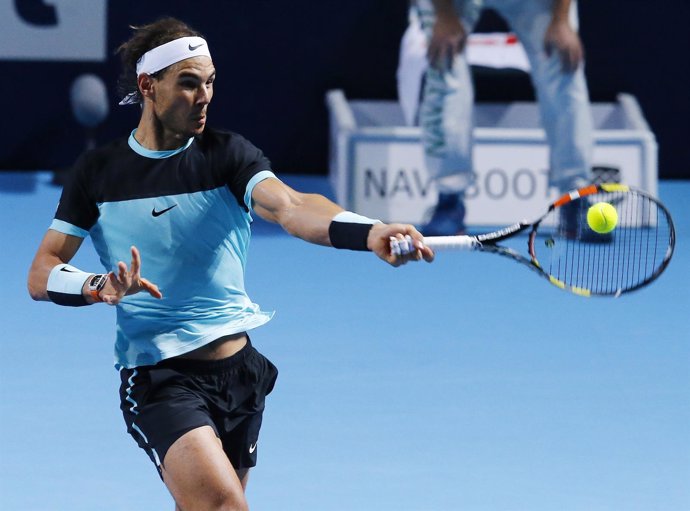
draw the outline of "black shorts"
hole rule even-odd
[[[258,438],[266,397],[273,389],[278,372],[271,362],[252,347],[248,339],[247,345],[231,357],[215,361],[204,361],[175,358],[164,360],[155,365],[121,370],[120,405],[128,431],[156,465],[159,471],[170,446],[188,431],[206,425],[211,426],[221,441],[225,452],[236,470],[256,466]]]

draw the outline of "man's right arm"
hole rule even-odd
[[[136,247],[131,246],[131,255],[132,259],[129,267],[122,261],[118,262],[116,272],[107,273],[107,278],[93,295],[89,286],[92,274],[82,272],[76,268],[72,268],[74,278],[85,278],[79,289],[71,289],[68,294],[73,299],[63,300],[52,300],[48,291],[50,274],[57,266],[67,264],[76,253],[81,245],[83,238],[66,234],[53,230],[48,230],[36,254],[29,271],[28,284],[29,293],[34,300],[53,301],[62,305],[87,305],[102,301],[111,305],[116,305],[125,296],[145,291],[155,298],[162,299],[162,295],[157,286],[140,275],[141,263],[141,257]]]
[[[50,273],[54,267],[60,264],[68,263],[74,256],[83,242],[83,238],[66,234],[50,229],[44,237],[37,251],[29,271],[28,282],[28,287],[29,293],[34,300],[49,301],[50,299],[47,292],[47,284]]]

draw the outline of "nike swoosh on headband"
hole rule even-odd
[[[185,36],[163,44],[152,49],[143,54],[136,63],[136,75],[147,74],[152,74],[180,61],[195,57],[199,57],[204,56],[211,57],[207,41],[200,37],[196,36]],[[126,95],[119,103],[120,105],[135,104],[141,102],[137,92],[135,91]],[[194,55],[189,55],[191,51]]]

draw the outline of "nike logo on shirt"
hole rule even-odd
[[[157,217],[161,215],[175,207],[178,204],[174,204],[174,205],[160,211],[156,211],[155,207],[153,208],[152,213],[151,213],[153,217]]]

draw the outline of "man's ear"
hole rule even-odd
[[[149,75],[145,73],[138,76],[137,81],[140,92],[143,98],[147,98],[153,100],[155,95],[154,86],[155,80]]]

